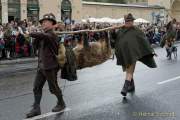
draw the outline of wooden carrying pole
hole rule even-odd
[[[64,32],[55,31],[55,33],[59,35],[64,34],[75,34],[82,33],[95,32],[99,32],[111,30],[118,29],[122,27],[123,26],[116,26],[114,27],[109,27],[102,29],[88,30],[90,29],[85,30],[73,31],[62,31]]]

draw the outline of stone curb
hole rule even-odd
[[[4,65],[17,64],[22,64],[26,63],[37,62],[38,58],[36,57],[34,58],[25,58],[10,60],[4,60],[0,61],[0,65]]]
[[[37,67],[31,67],[33,68],[29,68],[19,69],[15,71],[4,71],[0,72],[1,80],[3,78],[12,76],[18,74],[16,73],[20,74],[28,72],[37,70]]]

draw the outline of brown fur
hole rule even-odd
[[[74,49],[75,54],[76,56],[76,60],[78,68],[81,69],[87,67],[91,67],[102,63],[109,59],[111,55],[111,47],[110,49],[104,39],[103,39],[96,42],[91,42],[88,48],[84,48],[82,44],[78,44]]]
[[[65,46],[63,44],[59,44],[58,52],[57,59],[60,66],[61,67],[63,67],[66,61],[66,53],[65,55],[66,51]]]

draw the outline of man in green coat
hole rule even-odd
[[[155,55],[154,51],[146,39],[145,34],[139,29],[133,25],[134,18],[130,12],[129,14],[124,17],[125,19],[125,25],[121,28],[120,28],[116,34],[115,47],[115,54],[117,58],[117,65],[121,65],[123,67],[123,71],[126,71],[126,77],[123,89],[122,88],[121,94],[124,96],[126,96],[128,92],[132,92],[136,89],[135,88],[133,77],[134,72],[136,63],[137,61],[141,61],[142,62],[149,67],[154,68],[156,68],[157,67],[153,57]]]

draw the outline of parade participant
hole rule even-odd
[[[167,54],[167,58],[168,56],[170,59],[171,52],[170,48],[172,47],[175,41],[176,33],[176,19],[174,19],[168,23],[166,27],[166,31],[167,29],[166,34],[164,39],[165,41],[165,46]]]
[[[1,60],[3,53],[2,55],[3,52],[5,43],[3,38],[4,34],[3,29],[0,25],[0,58]]]
[[[55,56],[55,54],[58,54],[58,39],[57,35],[53,32],[54,25],[56,24],[56,20],[54,15],[51,13],[47,14],[45,14],[41,20],[39,22],[41,23],[43,31],[45,32],[33,32],[29,34],[31,37],[35,38],[35,44],[37,45],[39,53],[38,56],[38,68],[34,84],[33,92],[34,94],[34,102],[32,110],[28,113],[26,117],[28,118],[36,116],[41,114],[40,105],[40,103],[42,95],[42,90],[44,85],[46,81],[47,80],[50,92],[56,96],[58,100],[57,103],[57,104],[52,110],[52,112],[56,112],[61,111],[65,109],[65,104],[63,98],[63,96],[61,90],[58,85],[57,78],[57,73],[59,69],[59,65]]]
[[[156,68],[157,67],[153,57],[155,54],[153,50],[150,45],[146,39],[145,34],[139,29],[133,25],[134,18],[130,12],[129,14],[124,17],[125,21],[125,25],[116,32],[115,47],[115,54],[117,58],[117,65],[121,65],[123,67],[123,71],[126,71],[126,77],[124,85],[122,89],[121,94],[124,96],[126,96],[128,92],[133,92],[135,89],[134,81],[133,76],[137,60],[142,62],[149,67],[154,68]]]

